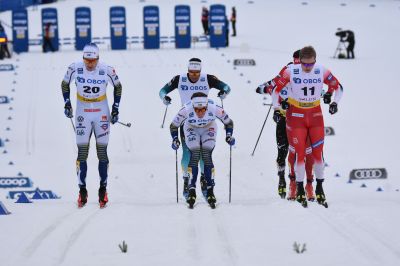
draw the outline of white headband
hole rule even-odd
[[[188,70],[191,71],[201,71],[201,62],[194,61],[190,61],[188,66]]]
[[[208,102],[208,98],[203,96],[204,97],[195,97],[192,99],[192,103],[194,108],[199,108],[206,107]]]

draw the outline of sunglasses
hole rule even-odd
[[[188,71],[189,74],[196,75],[200,75],[200,71]]]
[[[194,108],[195,112],[205,112],[207,108],[206,107],[203,107],[199,108]]]
[[[300,61],[302,65],[306,67],[310,67],[314,66],[316,62],[315,61],[312,63],[305,63]]]
[[[85,58],[82,60],[86,63],[93,63],[98,61],[98,59],[91,59]]]

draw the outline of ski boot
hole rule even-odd
[[[204,173],[201,173],[200,181],[202,193],[205,198],[207,198],[207,183],[205,179]]]
[[[296,184],[295,177],[289,175],[290,180],[289,189],[289,195],[287,199],[289,200],[293,200],[293,202],[296,198]]]
[[[279,196],[283,199],[285,199],[286,195],[286,182],[284,178],[280,177],[279,180],[278,188],[278,192]]]
[[[79,195],[77,203],[78,203],[78,207],[81,208],[87,203],[87,199],[88,195],[87,191],[85,187],[80,187]]]
[[[207,201],[211,208],[214,209],[216,207],[215,202],[216,204],[216,199],[213,191],[213,187],[211,187],[207,189]]]
[[[296,201],[298,201],[302,206],[306,208],[307,207],[307,203],[304,189],[303,182],[297,182],[297,186]]]
[[[305,187],[306,195],[308,201],[312,201],[312,203],[315,199],[314,191],[312,183],[312,180],[311,182],[307,181],[307,183]]]
[[[186,201],[189,205],[189,208],[192,209],[193,209],[194,204],[196,200],[196,191],[194,187],[190,189],[189,190],[188,196]]]
[[[325,195],[323,190],[322,183],[324,180],[317,179],[317,184],[315,192],[318,204],[322,205],[326,208],[328,208],[328,204],[327,204]]]
[[[189,194],[188,183],[188,177],[184,177],[183,180],[184,178],[183,189],[183,195],[186,200],[187,200]]]
[[[98,193],[99,199],[99,204],[100,208],[104,208],[106,205],[108,201],[108,197],[106,189],[106,187],[102,186],[99,189]]]

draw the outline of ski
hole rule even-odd
[[[318,202],[318,204],[325,207],[326,208],[328,208],[328,204],[325,200],[324,202]]]

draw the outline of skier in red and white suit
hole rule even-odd
[[[305,172],[305,160],[307,137],[311,139],[312,153],[314,161],[314,171],[317,182],[316,192],[317,201],[322,204],[325,203],[325,195],[322,186],[324,178],[323,146],[324,142],[324,124],[322,111],[320,105],[320,98],[324,83],[328,85],[328,90],[324,95],[324,103],[329,104],[329,111],[332,115],[338,111],[337,105],[341,98],[343,90],[337,79],[333,76],[331,72],[321,65],[316,64],[316,53],[313,47],[307,46],[300,50],[300,64],[296,65],[290,65],[281,73],[281,77],[276,81],[276,87],[273,93],[273,101],[274,107],[279,107],[279,94],[281,90],[289,84],[288,95],[288,99],[281,102],[282,109],[287,109],[286,118],[287,123],[286,127],[290,143],[293,146],[296,157],[294,168],[296,177],[297,189],[296,200],[301,203],[305,203],[305,193],[303,183]],[[331,104],[331,98],[334,91],[334,100]]]
[[[274,113],[273,118],[276,123],[276,139],[278,150],[277,162],[279,179],[278,192],[281,197],[285,199],[286,193],[286,183],[284,178],[285,162],[289,150],[288,162],[290,171],[289,176],[290,180],[288,200],[296,200],[296,186],[294,166],[295,160],[295,154],[293,146],[290,142],[290,137],[286,131],[286,110],[282,110],[280,106],[276,107]],[[307,140],[305,166],[307,179],[306,190],[306,195],[308,200],[313,201],[315,198],[313,186],[313,159],[311,153],[311,145],[310,140],[308,137]],[[289,65],[294,64],[300,64],[300,50],[298,50],[293,53],[293,62],[288,63],[279,73],[275,78],[257,87],[256,92],[262,94],[268,94],[272,95],[273,90],[276,88],[276,84],[282,76]],[[286,84],[288,85],[279,92],[279,103],[288,98],[288,93],[287,91],[291,84]]]

